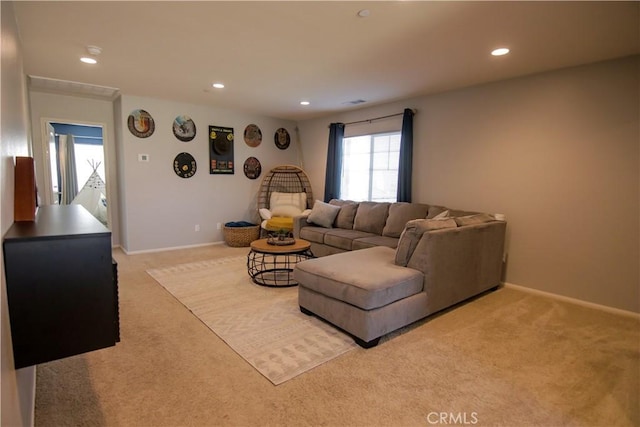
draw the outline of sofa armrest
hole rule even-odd
[[[503,256],[506,227],[506,221],[494,221],[486,223],[424,232],[407,265],[424,273],[424,290],[427,294],[428,312],[434,313],[497,286],[501,283]]]
[[[307,225],[308,225],[307,220],[307,219],[309,215],[307,212],[307,214],[295,216],[293,218],[293,234],[294,238],[300,238],[300,232],[301,228]]]

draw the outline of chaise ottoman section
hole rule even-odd
[[[426,295],[423,291],[423,273],[417,270],[395,265],[395,249],[380,246],[308,260],[298,263],[294,270],[294,278],[299,284],[299,304],[302,311],[308,314],[315,314],[353,335],[360,346],[367,347],[377,344],[379,337],[424,316],[424,302]]]

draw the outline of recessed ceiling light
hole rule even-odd
[[[82,57],[80,58],[81,62],[88,64],[96,64],[97,62],[97,60],[93,58],[89,57]]]
[[[511,51],[507,48],[496,48],[498,49],[494,49],[491,53],[491,55],[496,56],[502,56],[507,54]]]
[[[308,101],[301,101],[300,104],[301,105],[305,106],[310,105],[310,102]]]
[[[359,17],[364,18],[369,16],[370,14],[370,10],[366,9],[363,9],[359,11],[358,10],[357,14]]]
[[[212,85],[214,88],[221,89],[225,87],[225,85],[221,83],[213,83],[213,85]]]

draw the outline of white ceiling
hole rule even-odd
[[[25,74],[121,89],[121,93],[229,108],[284,119],[299,120],[436,92],[533,73],[640,53],[640,2],[477,2],[377,1],[359,2],[273,1],[125,2],[49,2],[18,2],[14,4],[23,47]],[[78,62],[89,44],[103,48],[98,65],[91,66]],[[499,46],[509,46],[511,54],[493,58],[488,52]],[[210,87],[213,82],[222,81],[227,87],[221,91]],[[370,16],[362,19],[356,15],[360,9],[370,9]],[[348,102],[360,99],[368,101],[355,107]],[[310,107],[298,105],[301,100],[311,101]]]

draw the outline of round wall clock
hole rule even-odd
[[[261,173],[261,165],[258,159],[254,157],[248,157],[244,163],[244,173],[247,178],[251,179],[255,179],[259,177]]]
[[[189,178],[195,175],[197,169],[196,162],[194,158],[190,153],[182,152],[175,157],[173,164],[174,172],[179,176],[183,178]]]
[[[288,148],[290,144],[290,136],[288,132],[285,128],[279,128],[275,133],[274,137],[275,143],[275,144],[278,148],[283,150]]]
[[[146,111],[141,109],[137,109],[132,112],[128,117],[127,124],[129,129],[132,134],[140,138],[146,138],[153,134],[155,127],[154,121],[150,114]]]
[[[262,140],[262,133],[260,129],[257,125],[253,124],[249,124],[244,131],[244,139],[246,144],[251,147],[255,147],[259,146]]]
[[[186,142],[193,140],[196,134],[196,127],[194,122],[189,116],[185,115],[181,115],[176,117],[173,123],[173,132],[176,137],[181,141]]]

